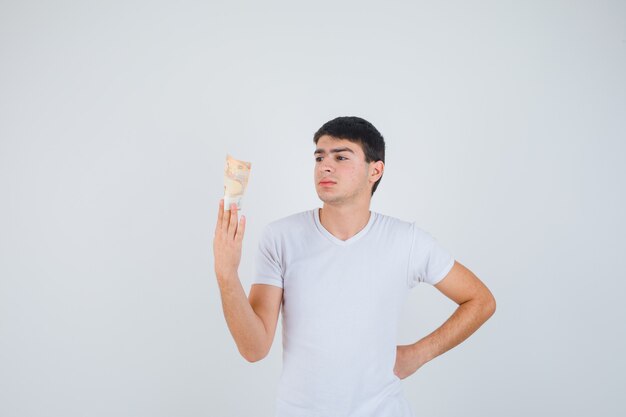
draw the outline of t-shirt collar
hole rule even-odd
[[[362,229],[357,233],[355,235],[344,241],[336,237],[331,233],[321,224],[319,212],[320,212],[320,208],[315,208],[313,211],[315,223],[320,233],[332,242],[338,245],[342,246],[346,246],[355,242],[362,238],[368,231],[371,227],[376,217],[376,213],[370,210],[370,216],[368,222],[363,229]]]

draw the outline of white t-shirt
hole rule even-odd
[[[268,284],[283,288],[282,321],[283,367],[276,400],[277,417],[415,417],[402,391],[401,381],[394,373],[397,328],[403,305],[410,289],[420,282],[435,284],[445,277],[454,264],[453,256],[427,232],[411,223],[372,211],[367,225],[358,233],[346,241],[338,239],[323,227],[319,219],[319,207],[273,221],[263,229],[256,256],[256,273],[252,284]]]

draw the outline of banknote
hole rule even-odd
[[[230,205],[234,202],[237,206],[237,210],[241,210],[241,201],[246,189],[251,168],[251,163],[239,160],[238,160],[227,154],[224,174],[224,210],[230,210]]]

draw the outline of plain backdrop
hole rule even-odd
[[[254,273],[254,254],[262,227],[272,220],[321,206],[313,185],[313,133],[325,122],[337,116],[360,116],[375,124],[387,141],[386,171],[371,204],[372,210],[419,224],[490,287],[497,300],[497,313],[468,340],[429,363],[401,383],[417,416],[623,416],[626,412],[625,272],[626,6],[625,1],[434,1],[430,2],[156,1],[5,1],[0,2],[0,416],[272,417],[282,355],[280,321],[270,356],[252,365],[240,356],[226,324],[213,268],[212,244],[226,153],[253,163],[242,212],[248,220],[239,275],[247,293]],[[457,306],[434,288],[423,283],[411,291],[400,322],[398,344],[411,344],[442,324]]]

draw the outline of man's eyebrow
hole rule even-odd
[[[354,154],[355,152],[351,149],[347,147],[342,147],[344,148],[335,148],[330,150],[329,153],[336,153],[346,151]],[[320,154],[324,154],[326,153],[324,149],[320,148],[319,148],[315,150],[314,155]]]

